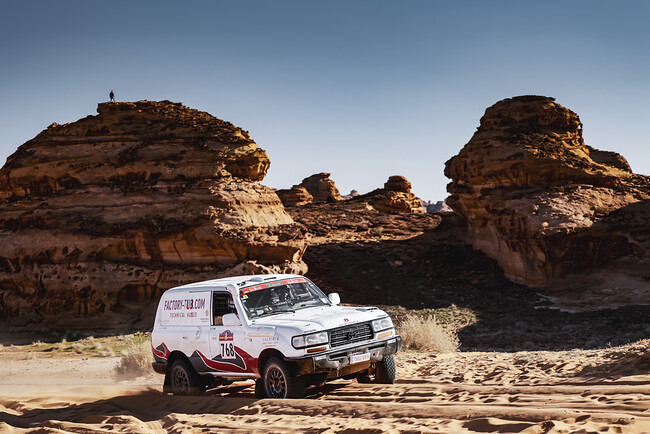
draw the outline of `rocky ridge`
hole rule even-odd
[[[448,187],[451,197],[446,201],[455,211],[466,219],[468,227],[467,241],[496,260],[511,279],[532,286],[551,285],[574,273],[592,272],[610,266],[614,269],[626,269],[626,278],[643,287],[650,277],[647,271],[650,228],[647,211],[650,197],[650,178],[634,174],[623,157],[613,152],[598,151],[584,144],[582,126],[578,115],[556,103],[553,98],[537,96],[521,96],[500,101],[487,109],[476,132],[460,153],[446,163],[445,175],[453,180]],[[610,288],[620,286],[622,282],[612,280],[615,272],[608,277]]]
[[[307,270],[301,258],[305,248],[304,229],[294,223],[273,191],[260,184],[270,164],[268,156],[243,129],[207,114],[166,100],[98,104],[98,114],[64,125],[53,124],[10,156],[0,172],[0,318],[28,317],[33,321],[64,319],[74,316],[100,316],[104,313],[128,311],[131,305],[151,302],[165,289],[182,283],[235,274],[269,272],[303,272]]]

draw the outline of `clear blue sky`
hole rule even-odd
[[[105,101],[113,88],[118,100],[169,99],[210,113],[246,129],[271,158],[271,168],[263,184],[283,189],[316,172],[329,172],[343,194],[357,188],[362,193],[381,186],[391,174],[404,174],[413,184],[414,192],[427,201],[446,198],[443,164],[470,139],[485,109],[500,99],[528,93],[550,96],[580,115],[587,144],[623,154],[637,173],[650,174],[650,155],[646,123],[650,120],[650,2],[642,1],[352,1],[149,1],[25,1],[3,2],[0,14],[0,162],[52,122],[66,123],[95,113],[97,102]]]

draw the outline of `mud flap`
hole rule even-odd
[[[163,385],[163,394],[172,394],[173,392],[173,388],[171,382],[171,377],[168,369],[165,375],[165,377]]]

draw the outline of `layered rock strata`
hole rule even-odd
[[[313,201],[317,203],[334,202],[342,200],[340,193],[333,180],[330,179],[330,173],[320,173],[309,176],[301,182],[300,186],[304,187],[313,197]]]
[[[445,175],[450,178],[448,204],[468,222],[468,242],[499,262],[508,277],[532,286],[547,286],[565,275],[596,269],[628,255],[645,255],[649,221],[633,210],[646,206],[650,197],[649,177],[633,174],[626,160],[616,153],[599,151],[585,145],[582,136],[582,124],[577,114],[556,103],[553,98],[537,96],[523,96],[500,101],[487,109],[476,132],[460,153],[446,162]]]
[[[379,211],[390,212],[423,213],[424,209],[422,205],[422,201],[411,192],[411,183],[404,177],[399,175],[389,176],[389,178],[382,189],[376,190],[371,193],[370,204]]]
[[[270,189],[260,184],[270,164],[268,156],[244,130],[208,114],[167,101],[140,101],[98,104],[98,114],[64,125],[53,124],[10,156],[0,172],[0,319],[29,316],[36,321],[49,317],[95,315],[123,310],[132,303],[152,301],[165,289],[183,283],[245,272],[306,272],[301,257],[305,247],[302,230],[285,211],[277,195]]]
[[[299,206],[308,204],[313,202],[314,198],[305,187],[299,185],[295,185],[288,189],[280,189],[276,191],[277,195],[285,206]]]

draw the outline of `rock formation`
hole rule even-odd
[[[317,203],[330,202],[334,202],[342,200],[340,193],[335,184],[330,178],[330,173],[319,173],[306,178],[301,182],[300,186],[304,187],[313,197],[313,201]]]
[[[79,315],[96,316],[108,311],[117,312],[128,310],[130,304],[154,300],[164,289],[183,283],[245,272],[305,272],[301,258],[305,245],[301,229],[285,211],[277,195],[259,182],[265,175],[270,163],[265,151],[259,148],[246,131],[206,113],[184,107],[180,103],[140,101],[98,104],[98,114],[64,125],[53,124],[10,156],[0,172],[0,319],[30,316],[33,321],[57,317],[63,321]]]
[[[403,176],[395,175],[389,177],[383,188],[369,193],[371,195],[370,204],[379,211],[390,212],[423,213],[424,211],[421,200],[414,195],[411,191],[411,183]]]
[[[633,253],[641,260],[648,251],[646,241],[650,226],[647,216],[637,210],[647,207],[650,189],[650,178],[632,173],[626,160],[616,153],[599,151],[585,145],[582,136],[582,124],[575,113],[554,102],[553,98],[537,96],[522,96],[501,101],[487,109],[476,132],[460,153],[446,163],[445,175],[453,180],[448,187],[451,196],[446,202],[468,222],[468,242],[498,261],[508,277],[532,286],[547,285],[566,275],[596,269]]]
[[[284,206],[299,206],[307,204],[312,203],[314,199],[312,195],[308,192],[306,188],[300,185],[295,185],[290,189],[281,189],[276,191],[277,194],[282,202]]]
[[[427,204],[426,207],[426,212],[433,213],[449,213],[454,211],[449,207],[445,201],[437,201],[437,202],[433,204],[431,203]]]

